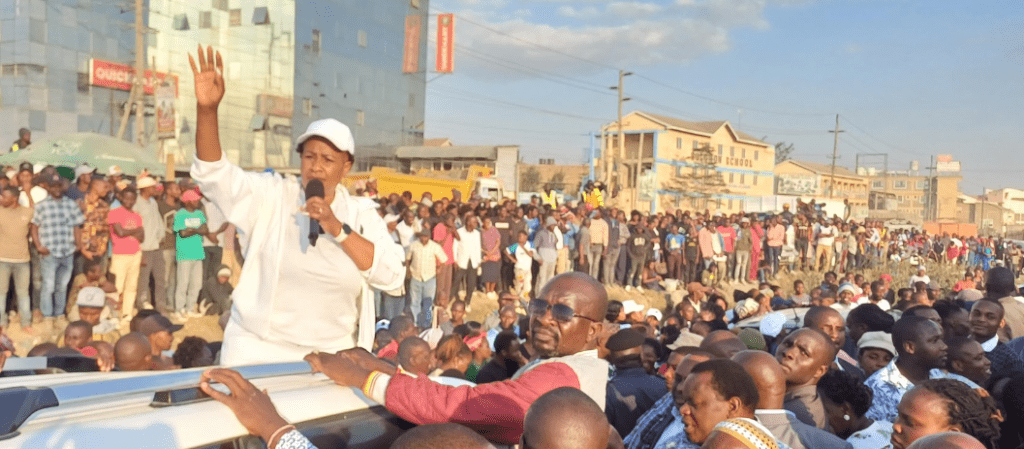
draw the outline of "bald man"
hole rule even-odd
[[[448,422],[463,424],[496,443],[510,445],[518,443],[523,431],[523,421],[528,407],[544,393],[560,387],[571,387],[583,390],[603,411],[607,383],[608,363],[597,357],[597,340],[607,308],[607,294],[602,284],[586,274],[573,272],[554,277],[530,304],[530,332],[533,347],[539,359],[522,368],[512,379],[469,387],[451,387],[434,383],[425,377],[397,373],[393,367],[361,350],[348,350],[333,354],[312,354],[306,357],[316,371],[322,372],[340,385],[362,388],[364,393],[400,417],[417,425]]]
[[[959,432],[944,432],[920,438],[910,445],[907,449],[985,449],[985,446],[975,438],[967,434]]]
[[[524,429],[519,446],[524,449],[607,449],[609,441],[609,423],[600,407],[589,397],[578,389],[569,387],[561,387],[546,393],[539,398],[529,407],[524,422]]]
[[[653,407],[638,420],[633,430],[624,439],[624,445],[626,449],[647,449],[655,447],[674,447],[678,449],[695,449],[700,447],[688,439],[679,409],[675,404],[670,388],[669,392],[656,402]],[[675,368],[672,387],[685,380],[693,368],[698,364],[713,358],[711,354],[703,352],[694,352],[685,356]]]
[[[827,335],[815,329],[804,328],[789,334],[780,344],[776,352],[776,358],[786,376],[786,390],[784,409],[794,413],[799,420],[808,425],[827,430],[828,423],[823,404],[817,392],[817,382],[830,369],[837,350]]]
[[[494,449],[493,445],[480,435],[468,428],[458,424],[444,423],[419,426],[413,428],[403,434],[391,445],[389,449]]]
[[[145,371],[152,370],[153,366],[150,341],[145,335],[139,332],[131,332],[118,340],[114,347],[115,363],[119,371]]]
[[[725,330],[720,330],[711,332],[705,337],[700,346],[700,349],[713,355],[717,358],[730,358],[737,353],[747,349],[746,345],[742,341],[737,335]]]
[[[817,306],[809,308],[804,318],[804,327],[818,330],[828,335],[836,349],[837,353],[833,362],[835,367],[852,374],[859,379],[866,379],[864,371],[859,367],[856,359],[849,354],[844,348],[849,349],[851,353],[856,354],[856,344],[850,341],[848,346],[846,322],[842,314],[836,310],[830,307]]]
[[[747,350],[738,353],[731,359],[740,364],[753,379],[759,394],[759,400],[755,416],[778,440],[794,449],[832,448],[853,449],[851,444],[829,433],[801,422],[792,414],[783,409],[784,400],[786,392],[786,376],[780,364],[768,352]]]

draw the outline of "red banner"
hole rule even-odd
[[[421,16],[417,15],[410,15],[406,17],[405,28],[405,39],[404,46],[403,69],[403,73],[414,73],[418,71],[419,53],[421,34]]]
[[[440,73],[449,73],[453,72],[454,34],[454,14],[441,14],[438,16],[437,45],[436,71]]]
[[[130,91],[134,80],[135,69],[131,66],[95,59],[90,59],[90,84],[94,86],[110,88],[115,90]],[[178,76],[156,71],[155,77],[156,83],[154,83],[154,73],[150,70],[145,70],[143,79],[144,93],[152,95],[154,91],[154,85],[168,78],[174,88],[174,94],[177,98],[178,90]]]

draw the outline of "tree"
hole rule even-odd
[[[787,160],[791,159],[791,155],[795,150],[794,144],[784,142],[780,142],[775,145],[775,163],[779,164]]]
[[[531,166],[526,171],[521,174],[520,183],[520,190],[526,192],[535,192],[539,190],[541,186],[540,173],[536,168]]]
[[[564,181],[565,175],[563,171],[559,171],[550,178],[548,182],[553,189],[565,191],[566,187]]]
[[[683,202],[678,207],[700,210],[709,208],[710,204],[715,203],[720,207],[722,201],[714,197],[730,193],[726,186],[722,173],[717,170],[718,156],[708,143],[693,150],[689,161],[677,161],[677,175],[666,186],[668,190],[681,193]],[[669,205],[668,210],[676,206]]]

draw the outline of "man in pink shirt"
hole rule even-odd
[[[715,255],[713,243],[712,239],[717,237],[713,231],[715,225],[710,221],[706,221],[700,228],[698,238],[700,249],[701,257],[703,261],[703,268],[704,270],[708,269],[713,262],[713,256]]]
[[[770,219],[770,224],[767,231],[767,257],[772,270],[773,276],[777,274],[782,247],[785,239],[785,226],[780,223],[780,217],[776,216]]]
[[[144,238],[144,230],[141,216],[132,210],[137,200],[137,195],[133,187],[122,190],[119,196],[122,206],[112,210],[108,214],[108,223],[110,227],[113,252],[109,271],[115,276],[115,286],[121,302],[122,317],[129,320],[134,314],[137,291],[137,286],[142,257],[140,243]]]
[[[446,304],[450,298],[454,269],[455,260],[454,253],[454,242],[460,238],[455,225],[455,216],[450,213],[443,215],[443,221],[434,227],[433,232],[433,240],[440,244],[448,259],[437,267],[436,280],[436,284],[435,303],[442,304]]]

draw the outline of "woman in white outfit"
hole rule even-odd
[[[354,140],[348,127],[332,118],[313,122],[295,144],[301,159],[301,178],[275,174],[245,172],[225,158],[219,142],[217,108],[225,93],[222,56],[200,46],[198,66],[191,56],[197,102],[196,155],[191,173],[205,196],[237,227],[246,260],[234,293],[230,320],[225,330],[221,364],[233,365],[300,360],[311,351],[336,351],[358,346],[370,349],[373,340],[375,313],[371,286],[384,291],[394,290],[403,283],[403,249],[390,237],[373,201],[349,196],[341,182],[353,165]],[[324,185],[324,197],[305,198],[305,189],[310,180],[319,180]],[[313,245],[309,236],[311,218],[318,222],[322,232]]]

